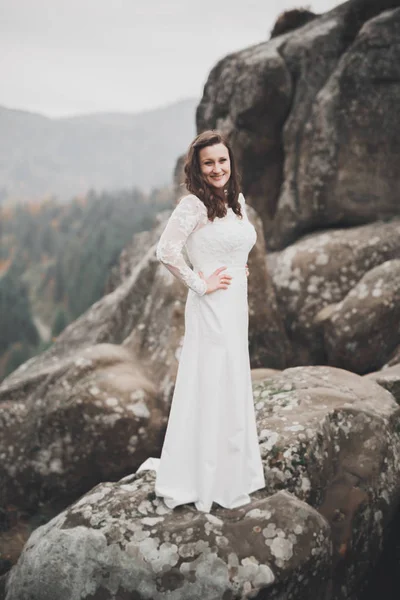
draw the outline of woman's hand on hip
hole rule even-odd
[[[202,271],[199,271],[199,276],[207,282],[207,289],[206,294],[216,291],[218,289],[227,289],[231,282],[232,276],[227,273],[222,273],[223,270],[227,268],[227,266],[217,268],[208,278],[205,278]]]

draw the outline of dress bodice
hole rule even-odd
[[[213,221],[208,220],[188,237],[186,244],[187,253],[190,261],[195,269],[204,271],[217,268],[222,265],[239,266],[245,266],[250,251],[256,241],[257,234],[255,228],[243,214],[243,220],[228,206],[226,217],[218,218]],[[242,204],[242,213],[244,212]]]
[[[257,238],[256,230],[249,220],[246,212],[245,201],[243,194],[238,195],[241,206],[242,218],[235,214],[232,208],[228,207],[226,216],[220,218],[216,217],[214,221],[210,221],[204,204],[196,195],[190,194],[182,198],[172,213],[166,227],[159,240],[156,252],[157,258],[178,278],[199,295],[204,295],[207,289],[207,284],[199,275],[197,271],[201,270],[208,275],[217,268],[224,265],[244,268],[249,253]],[[183,257],[182,251],[186,246],[187,255],[194,269],[189,267]]]

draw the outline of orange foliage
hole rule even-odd
[[[15,212],[11,206],[4,206],[0,208],[0,214],[1,220],[3,220],[7,221],[14,217],[14,212]]]
[[[43,202],[41,201],[30,200],[26,205],[30,213],[30,214],[35,215],[40,213],[42,208]]]
[[[0,258],[0,274],[1,274],[5,273],[8,269],[11,263],[11,258],[7,258],[9,259],[5,259],[1,260]]]

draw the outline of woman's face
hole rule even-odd
[[[199,153],[199,159],[200,169],[205,181],[215,188],[222,189],[227,183],[231,174],[231,168],[228,148],[223,143],[219,143],[211,146],[207,146],[201,149]]]

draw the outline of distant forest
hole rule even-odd
[[[137,189],[108,193],[89,192],[85,198],[75,199],[67,204],[50,200],[0,208],[0,380],[32,356],[44,350],[67,325],[79,316],[103,295],[111,267],[116,263],[122,250],[135,233],[153,228],[155,214],[172,205],[172,192],[170,188],[157,188],[146,194]]]

